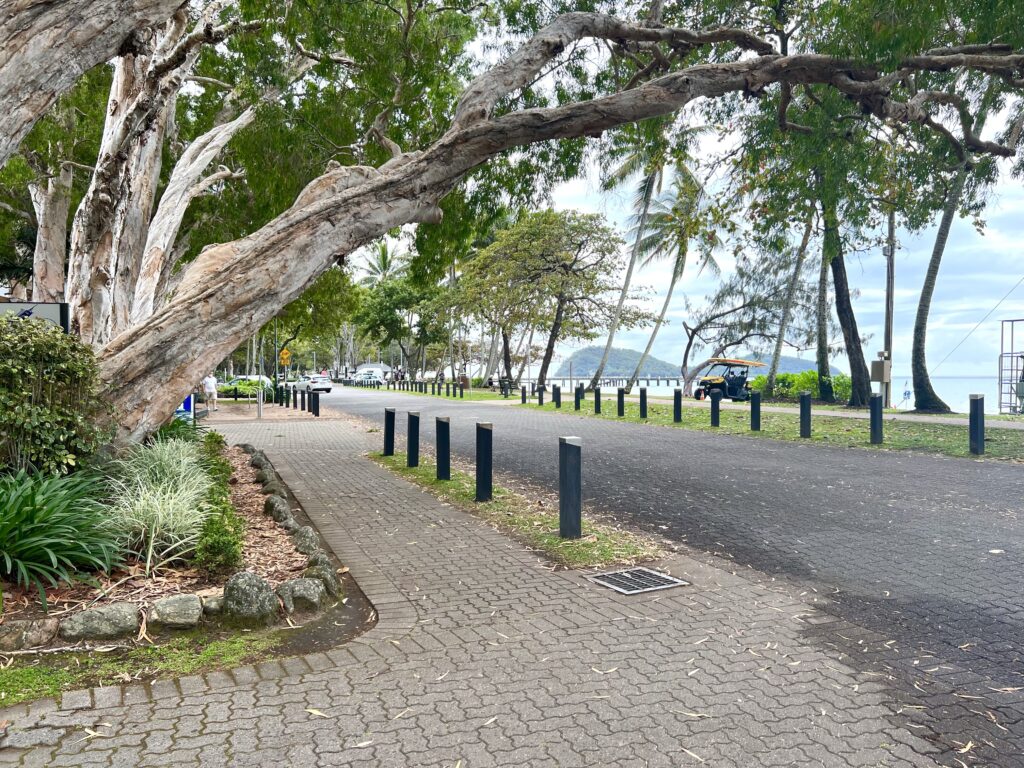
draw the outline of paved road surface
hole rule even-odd
[[[433,416],[451,416],[453,449],[461,458],[472,458],[473,421],[494,423],[495,468],[555,489],[558,435],[579,435],[584,445],[584,492],[587,504],[641,529],[734,560],[738,568],[753,567],[823,597],[829,612],[865,630],[865,635],[827,637],[868,669],[896,677],[907,693],[943,730],[975,745],[965,754],[970,759],[985,738],[998,746],[1000,766],[1024,765],[1024,668],[1020,656],[1024,614],[1024,531],[1018,518],[1024,509],[1024,465],[749,439],[532,411],[528,409],[345,388],[323,398],[325,405],[381,423],[385,405],[399,408],[399,433],[405,429],[404,409],[422,412],[422,440],[433,441]]]

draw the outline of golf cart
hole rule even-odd
[[[698,387],[694,390],[695,399],[701,400],[707,397],[711,397],[711,393],[716,390],[721,392],[723,399],[727,398],[736,401],[744,401],[749,399],[750,393],[748,382],[748,375],[750,367],[763,367],[764,363],[739,359],[727,358],[712,358],[709,362],[709,366],[705,374],[698,379]]]

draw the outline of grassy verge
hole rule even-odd
[[[475,479],[473,475],[453,469],[451,481],[436,480],[436,465],[421,460],[419,468],[407,468],[405,453],[388,457],[372,453],[371,458],[403,477],[426,489],[437,498],[481,518],[533,548],[541,551],[558,564],[572,568],[599,567],[655,559],[662,553],[654,543],[635,534],[608,525],[592,522],[584,516],[582,539],[564,540],[558,537],[558,514],[516,492],[494,485],[492,502],[480,503],[475,501]]]
[[[463,398],[447,396],[444,395],[444,388],[442,387],[440,395],[431,395],[429,385],[426,393],[411,391],[381,389],[380,392],[426,397],[443,400],[483,401],[492,400],[505,400],[499,392],[492,392],[486,389],[482,389],[466,390]],[[507,399],[518,402],[519,394],[516,392]]]
[[[884,424],[884,443],[880,446],[871,446],[869,420],[824,416],[812,409],[812,437],[808,440],[846,447],[877,448],[926,452],[958,457],[970,457],[967,428],[963,426],[887,420]],[[611,397],[603,396],[601,415],[595,414],[592,395],[585,400],[580,411],[573,411],[573,397],[563,397],[562,413],[613,420],[663,425],[686,429],[774,439],[799,441],[799,414],[762,412],[762,427],[760,432],[751,432],[749,426],[749,410],[721,410],[721,427],[711,428],[709,409],[683,407],[681,423],[672,422],[672,404],[650,403],[646,421],[639,418],[639,403],[626,401],[625,416],[620,419],[617,415],[614,392]],[[1012,430],[987,430],[985,458],[1024,462],[1024,432]],[[556,410],[550,401],[541,407],[534,402],[516,406],[522,408]]]
[[[211,640],[207,633],[198,631],[174,635],[160,644],[105,652],[89,652],[15,657],[10,666],[0,669],[0,708],[24,701],[57,696],[66,691],[96,686],[120,684],[137,681],[149,681],[166,677],[178,677],[260,661],[271,656],[273,649],[283,641],[280,632],[253,633]]]

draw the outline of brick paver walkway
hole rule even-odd
[[[470,516],[446,506],[360,456],[369,436],[342,422],[241,424],[223,428],[230,438],[260,445],[379,611],[380,623],[361,638],[334,651],[146,686],[99,689],[0,712],[0,718],[14,721],[0,750],[0,763],[47,766],[93,765],[130,766],[515,766],[932,766],[933,744],[903,726],[894,694],[883,678],[856,673],[818,640],[825,634],[855,631],[751,572],[736,575],[677,555],[663,564],[694,585],[635,597],[621,596],[586,581],[579,572],[554,572],[535,556]]]

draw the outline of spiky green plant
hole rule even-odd
[[[46,605],[45,587],[73,581],[85,572],[108,571],[121,560],[117,532],[111,525],[103,506],[98,500],[102,492],[101,478],[83,473],[68,476],[34,475],[20,470],[17,474],[0,476],[0,576],[26,588],[35,587]]]

